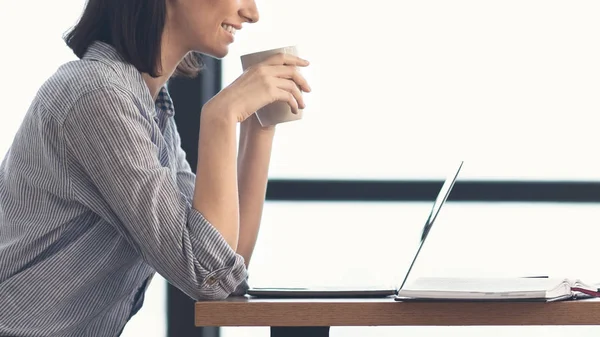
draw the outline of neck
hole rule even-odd
[[[186,54],[187,52],[182,50],[181,48],[177,48],[177,44],[169,38],[169,34],[166,31],[161,42],[161,68],[159,69],[160,77],[153,77],[146,73],[143,73],[142,75],[152,97],[155,101],[160,90],[175,71],[177,66]]]

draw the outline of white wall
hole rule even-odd
[[[40,85],[51,75],[60,64],[76,58],[62,40],[62,35],[77,19],[83,7],[84,0],[21,1],[0,0],[0,63],[2,67],[2,80],[0,80],[0,92],[2,96],[0,132],[0,157],[3,158],[32,99]],[[166,281],[158,275],[151,284],[146,295],[145,305],[129,323],[122,336],[127,337],[141,336],[156,337],[164,337],[166,332]]]

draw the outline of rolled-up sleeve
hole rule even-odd
[[[152,267],[166,279],[194,299],[222,299],[234,294],[244,293],[247,288],[247,273],[243,258],[230,247],[220,233],[196,210],[192,208],[188,193],[182,193],[170,169],[160,164],[158,140],[162,136],[156,127],[144,117],[140,106],[132,95],[117,88],[100,88],[80,98],[70,110],[63,123],[63,133],[69,154],[109,209],[103,216],[121,233],[143,258]]]

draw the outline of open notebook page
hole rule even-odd
[[[571,295],[571,282],[565,279],[553,278],[420,278],[403,288],[398,295],[402,297],[437,298],[510,298],[550,298]]]

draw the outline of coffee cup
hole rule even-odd
[[[291,108],[287,102],[279,101],[267,105],[255,112],[260,123],[263,127],[272,126],[277,124],[284,123],[301,119],[303,112],[300,108],[297,113],[293,113]],[[299,56],[297,46],[288,46],[284,47],[266,50],[243,55],[239,58],[241,58],[242,67],[244,71],[254,65],[264,61],[270,57],[279,53],[288,54]]]

